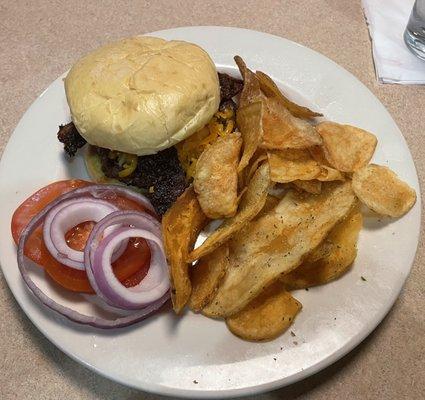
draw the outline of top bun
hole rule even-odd
[[[137,36],[103,46],[79,60],[72,68],[65,79],[65,90],[73,122],[80,133],[90,144],[105,148],[139,155],[152,154],[171,146],[184,139],[207,124],[218,108],[220,97],[220,91],[217,72],[212,61],[206,52],[196,45],[182,41],[168,41],[158,38],[143,36]]]

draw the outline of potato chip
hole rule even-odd
[[[260,146],[267,149],[303,149],[312,146],[322,144],[322,139],[313,126],[304,120],[295,117],[275,98],[266,98],[265,103],[266,107],[264,107],[262,125],[263,123],[263,140]]]
[[[196,170],[193,184],[201,207],[204,212],[209,218],[214,219],[233,216],[236,212],[238,203],[238,195],[237,191],[238,181],[237,168],[242,140],[239,133],[233,133],[220,138],[206,149],[199,158],[196,165]]]
[[[325,157],[323,150],[323,146],[313,146],[309,148],[309,150],[311,155],[321,167],[321,172],[316,178],[317,180],[325,182],[326,181],[332,181],[339,180],[343,181],[345,179],[343,174],[338,170],[331,167]]]
[[[199,204],[192,186],[181,195],[163,217],[162,222],[162,229],[165,251],[170,268],[171,292],[173,307],[176,313],[180,313],[184,307],[188,300],[191,292],[191,285],[188,270],[189,265],[186,260],[188,254],[192,249],[200,231],[204,228],[208,221]]]
[[[346,218],[334,227],[330,232],[328,236],[302,264],[294,270],[282,277],[281,280],[289,290],[301,289],[313,286],[324,284],[338,278],[346,272],[355,260],[357,254],[357,250],[356,246],[359,233],[362,227],[363,218],[360,209],[359,205],[356,205]]]
[[[243,150],[241,159],[238,166],[238,172],[241,172],[249,163],[261,142],[263,134],[262,120],[263,116],[263,102],[256,102],[248,105],[237,110],[237,124],[242,136],[243,142]]]
[[[264,163],[258,169],[249,183],[247,190],[242,197],[237,214],[232,218],[225,220],[222,225],[207,238],[204,243],[189,254],[187,261],[192,262],[204,256],[217,248],[226,241],[259,213],[265,204],[268,190],[270,186],[269,169],[268,164]]]
[[[317,180],[322,182],[335,181],[344,181],[345,179],[344,175],[339,171],[331,167],[325,166],[326,165],[321,165],[321,170],[320,174],[316,177]]]
[[[190,276],[192,285],[192,291],[188,306],[194,311],[200,311],[204,306],[210,302],[216,291],[221,280],[224,276],[227,269],[229,252],[228,244],[224,244],[215,250],[199,260],[197,264],[191,268]]]
[[[318,179],[314,179],[312,180],[296,180],[292,182],[296,188],[311,194],[321,194],[322,182],[317,180]]]
[[[255,102],[259,101],[264,98],[260,88],[260,84],[257,77],[251,70],[247,68],[245,63],[240,56],[235,56],[234,59],[236,63],[243,78],[244,84],[239,100],[239,107],[241,108],[251,104]]]
[[[255,154],[251,161],[249,165],[249,169],[246,174],[246,182],[248,183],[252,178],[255,173],[259,167],[259,165],[268,159],[267,153],[264,150],[260,149],[256,152],[257,156]]]
[[[244,308],[236,314],[226,319],[226,323],[230,331],[237,336],[245,340],[258,341],[264,341],[273,339],[280,335],[291,325],[302,306],[289,292],[285,291],[281,282],[275,282],[261,293]]]
[[[300,118],[305,118],[309,119],[311,118],[323,116],[324,115],[320,113],[314,112],[306,107],[301,106],[291,101],[285,96],[283,94],[273,80],[269,76],[264,73],[260,71],[256,71],[256,75],[259,81],[261,89],[267,97],[274,97],[278,99],[288,110],[293,116]]]
[[[268,193],[266,201],[263,208],[262,209],[257,215],[254,220],[259,218],[264,215],[272,211],[276,208],[279,203],[281,199],[273,195],[269,194]]]
[[[239,234],[235,235],[230,243],[230,258],[227,272],[213,299],[203,310],[204,315],[215,317],[228,317],[238,312],[264,289],[269,284],[281,275],[288,273],[299,265],[304,257],[319,245],[333,227],[348,214],[356,200],[349,181],[342,183],[328,183],[319,195],[305,195],[290,190],[273,211],[252,222]]]
[[[270,177],[272,181],[283,183],[292,182],[296,180],[310,180],[316,178],[321,172],[321,168],[311,156],[308,150],[304,149],[285,149],[287,150],[273,151],[268,151],[268,157],[270,168]]]
[[[396,174],[387,167],[371,164],[353,173],[352,181],[353,189],[360,200],[372,210],[379,214],[395,217],[399,217],[405,214],[412,208],[416,201],[416,195],[415,190],[411,188],[408,184],[400,180]]]
[[[348,125],[342,125],[331,122],[322,122],[315,127],[317,131],[323,139],[323,151],[326,159],[331,166],[342,172],[352,172],[359,169],[368,164],[373,155],[376,147],[377,141],[376,137],[372,134],[364,130]]]

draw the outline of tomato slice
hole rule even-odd
[[[17,245],[20,235],[31,219],[41,211],[50,203],[56,199],[60,195],[81,187],[87,186],[93,183],[81,180],[66,180],[53,183],[39,190],[22,203],[14,212],[11,223],[12,236]],[[25,248],[25,255],[36,263],[40,265],[44,255],[42,248],[42,227],[39,227],[28,239]]]
[[[141,238],[131,238],[126,250],[112,265],[115,274],[124,286],[129,287],[137,285],[146,275],[149,269],[150,261],[150,250],[146,241]]]
[[[43,267],[48,275],[61,286],[74,292],[94,293],[85,271],[76,270],[59,263],[48,251],[43,240],[42,227],[38,227],[28,239],[24,249],[25,255],[37,264]],[[22,232],[32,218],[60,195],[80,187],[91,185],[91,182],[79,180],[68,180],[53,183],[39,190],[22,203],[13,214],[11,225],[13,240],[17,243]],[[121,257],[112,264],[113,270],[118,279],[127,287],[132,286],[140,282],[146,274],[149,267],[150,255],[149,247],[144,239],[131,239],[127,248]],[[70,247],[81,252],[94,225],[94,222],[85,222],[73,228],[64,236]],[[126,198],[112,195],[107,200],[124,210],[146,211],[143,206]]]

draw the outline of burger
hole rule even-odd
[[[235,103],[231,100],[242,88],[242,82],[225,74],[218,74],[213,62],[207,53],[197,45],[191,43],[145,36],[137,36],[106,45],[81,58],[71,69],[65,79],[65,90],[72,121],[59,127],[58,138],[71,158],[83,145],[87,170],[92,179],[99,183],[118,183],[132,186],[149,196],[158,213],[162,215],[190,183],[190,168],[202,149],[200,144],[213,140],[213,131],[229,129],[229,121],[234,115]],[[203,141],[197,140],[197,149],[190,148],[190,139],[194,134]]]

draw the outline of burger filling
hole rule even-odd
[[[152,155],[138,156],[90,145],[90,151],[95,152],[101,161],[101,168],[104,175],[109,178],[115,179],[123,183],[142,189],[149,198],[159,215],[163,215],[184,191],[194,176],[196,162],[204,149],[220,137],[234,132],[236,128],[236,105],[232,100],[242,90],[243,84],[241,80],[233,78],[226,74],[219,73],[221,101],[219,110],[205,127],[174,147],[169,148]],[[86,140],[81,136],[73,123],[59,126],[58,140],[63,143],[65,152],[72,158],[78,150],[86,144]]]

